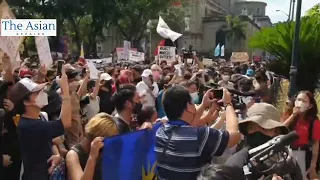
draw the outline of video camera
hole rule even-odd
[[[290,150],[287,146],[297,139],[298,139],[298,134],[294,131],[293,131],[285,135],[278,136],[263,144],[255,148],[249,150],[248,155],[249,153],[249,163],[243,168],[245,172],[244,172],[246,176],[250,177],[252,171],[268,177],[274,175],[272,174],[276,174],[279,176],[286,177],[289,173],[291,158],[289,155]]]
[[[181,49],[183,56],[184,59],[192,59],[193,57],[193,46],[191,45],[189,45],[188,49],[183,49],[185,48]]]

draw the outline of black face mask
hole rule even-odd
[[[135,103],[133,111],[133,114],[139,114],[141,112],[143,105],[140,103]]]
[[[248,134],[246,137],[246,141],[248,146],[252,148],[259,146],[263,144],[272,139],[272,137],[266,135],[260,132],[254,132],[256,133]]]

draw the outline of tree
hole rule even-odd
[[[226,35],[229,40],[231,40],[231,42],[233,45],[233,51],[236,51],[240,49],[238,49],[239,43],[236,43],[242,40],[246,39],[246,32],[247,24],[242,21],[241,20],[238,16],[228,16],[230,15],[226,16],[226,20],[228,24],[227,30],[224,31],[226,31]]]
[[[320,69],[318,68],[320,65],[320,54],[319,50],[320,44],[320,21],[319,17],[315,16],[308,17],[303,17],[301,21],[300,44],[300,54],[298,71],[297,82],[298,88],[301,90],[315,90],[317,80],[320,73]],[[263,29],[252,37],[249,42],[249,47],[254,48],[261,49],[270,53],[277,56],[279,62],[277,68],[282,67],[282,74],[287,75],[289,74],[292,52],[295,22],[284,23],[280,23],[273,27]]]
[[[153,19],[157,19],[160,12],[165,10],[169,8],[175,0],[134,0],[136,1],[128,0],[116,0],[118,1],[112,0],[116,2],[114,2],[113,7],[111,14],[113,15],[112,20],[112,24],[117,28],[124,38],[132,43],[133,47],[140,48],[140,41],[144,36],[147,26],[148,21]]]
[[[319,3],[315,5],[310,9],[306,12],[306,16],[312,16],[317,15],[320,19],[320,3]]]

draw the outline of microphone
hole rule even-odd
[[[251,155],[255,154],[253,158],[255,159],[259,159],[264,156],[276,153],[284,149],[284,147],[290,144],[294,141],[298,139],[299,137],[296,132],[297,131],[293,131],[285,135],[281,135],[276,137],[269,141],[257,147],[250,150],[249,151],[249,155]]]

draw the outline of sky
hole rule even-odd
[[[275,23],[281,21],[286,21],[288,18],[288,16],[283,13],[284,12],[288,14],[289,14],[290,0],[256,0],[258,1],[262,1],[267,3],[268,4],[267,6],[266,15],[268,15],[273,23]],[[304,15],[306,11],[316,4],[319,3],[320,3],[320,0],[302,0],[302,11],[301,9],[302,15]],[[276,12],[276,10],[282,10],[283,12]],[[296,0],[295,7],[297,6],[297,0]]]

